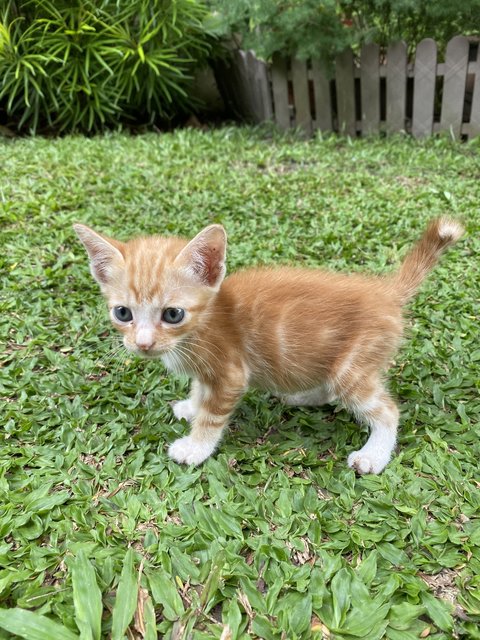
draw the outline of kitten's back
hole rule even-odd
[[[216,301],[211,323],[205,332],[227,332],[237,350],[245,353],[257,384],[285,391],[311,386],[314,380],[333,378],[344,362],[356,350],[356,362],[367,368],[385,366],[397,345],[402,333],[401,307],[387,280],[374,276],[346,275],[307,269],[284,268],[254,269],[235,273],[225,280]]]

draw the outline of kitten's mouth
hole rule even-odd
[[[164,355],[172,351],[172,347],[167,347],[163,348],[154,348],[147,350],[143,350],[136,348],[132,351],[136,356],[142,359],[147,359],[151,360],[160,358]]]

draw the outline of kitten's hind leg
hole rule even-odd
[[[292,394],[281,396],[282,401],[287,405],[298,406],[320,406],[334,401],[334,395],[324,386],[320,386],[307,391],[304,391]]]
[[[348,464],[360,474],[371,473],[379,474],[389,462],[396,443],[396,437],[399,419],[399,412],[395,403],[381,382],[377,380],[374,384],[365,385],[362,389],[357,389],[347,395],[343,395],[342,399],[348,408],[352,410],[358,419],[370,426],[370,435],[366,443],[361,449],[350,454],[348,458]]]

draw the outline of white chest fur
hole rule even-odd
[[[187,374],[183,361],[180,355],[174,351],[165,353],[161,357],[162,361],[165,366],[170,372],[178,374]]]

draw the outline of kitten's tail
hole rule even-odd
[[[414,295],[417,289],[428,273],[435,265],[446,248],[453,244],[462,236],[464,229],[458,221],[449,218],[443,217],[431,221],[421,238],[407,255],[394,279],[393,284],[401,298],[402,304],[407,303]]]

